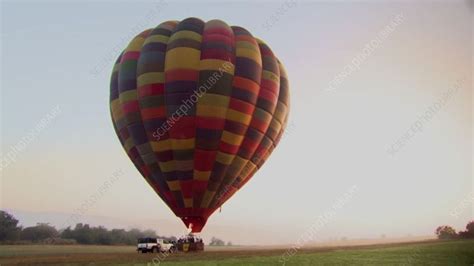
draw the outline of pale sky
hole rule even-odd
[[[198,4],[163,0],[154,2],[114,1],[49,2],[45,1],[1,1],[1,151],[2,159],[1,208],[9,210],[27,226],[38,222],[50,222],[58,227],[76,221],[70,218],[87,202],[77,220],[97,225],[150,228],[163,235],[179,235],[185,227],[149,187],[125,154],[113,130],[108,106],[109,78],[114,59],[134,35],[167,20],[180,20],[192,16],[207,20],[218,18],[232,25],[240,25],[267,42],[286,68],[289,76],[291,97],[290,129],[265,165],[247,185],[210,218],[202,234],[205,239],[215,236],[241,244],[270,244],[293,243],[324,215],[329,216],[312,241],[320,241],[332,238],[358,238],[432,235],[437,225],[450,224],[460,231],[474,215],[473,150],[473,1],[422,1],[417,4],[401,1],[339,2],[335,3],[294,1],[278,2],[210,2]],[[381,39],[377,36],[398,16],[403,18]],[[364,47],[373,41],[379,44],[364,56]],[[116,179],[111,176],[118,171],[124,171]],[[112,180],[112,184],[104,190],[103,184]],[[356,190],[347,197],[347,192],[355,186]],[[339,75],[338,85],[330,88]],[[43,128],[36,127],[43,118]],[[357,57],[358,67],[352,65]]]

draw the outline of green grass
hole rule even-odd
[[[282,261],[287,258],[286,265],[474,265],[474,240],[461,240],[457,241],[435,241],[423,243],[410,243],[359,247],[321,248],[302,249],[290,257],[282,257],[286,250],[280,249],[255,250],[249,249],[224,249],[219,251],[210,249],[204,252],[194,253],[180,253],[169,255],[164,258],[157,254],[136,254],[134,246],[85,246],[81,245],[63,246],[22,245],[12,246],[0,246],[0,265],[17,264],[48,264],[52,263],[64,265],[82,265],[91,263],[101,265],[159,265],[151,263],[160,261],[160,265],[282,265]]]
[[[455,241],[408,245],[392,247],[369,248],[349,250],[345,249],[326,252],[309,253],[301,254],[297,253],[286,260],[286,265],[474,265],[474,239],[467,241]],[[203,260],[197,261],[169,263],[171,265],[273,265],[282,264],[283,259],[282,256],[257,256],[249,258],[217,260]]]

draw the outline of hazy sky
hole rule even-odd
[[[170,19],[180,20],[192,16],[207,20],[219,18],[231,25],[240,25],[267,42],[287,68],[291,88],[291,109],[290,128],[271,158],[246,186],[210,218],[202,235],[207,239],[216,236],[238,243],[276,244],[294,242],[324,216],[313,241],[345,237],[351,238],[388,236],[430,235],[438,225],[449,224],[460,230],[474,216],[473,149],[473,1],[425,1],[415,4],[403,1],[383,2],[341,2],[335,3],[292,1],[280,2],[211,2],[198,4],[163,0],[155,2],[115,1],[48,2],[1,1],[1,146],[2,160],[1,208],[10,210],[27,225],[37,221],[50,222],[58,226],[81,221],[110,226],[152,228],[165,235],[179,235],[185,227],[155,194],[128,159],[113,131],[108,105],[109,77],[114,59],[134,34]]]

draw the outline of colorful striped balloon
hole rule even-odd
[[[176,215],[194,232],[200,232],[210,215],[246,183],[264,163],[278,143],[287,124],[289,108],[289,91],[288,80],[284,67],[265,43],[251,35],[246,29],[236,26],[231,27],[219,19],[206,22],[196,18],[188,18],[182,21],[167,21],[153,29],[149,29],[136,36],[117,59],[113,69],[110,88],[110,108],[115,131],[122,145],[133,163],[149,184]]]

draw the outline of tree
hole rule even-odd
[[[226,243],[222,240],[215,237],[212,237],[211,240],[212,241],[208,244],[211,246],[224,246],[225,244]]]
[[[162,238],[171,241],[177,241],[177,238],[173,236],[169,237],[162,236],[158,236],[156,231],[150,229],[142,231],[135,228],[129,230],[119,229],[115,229],[109,230],[102,226],[93,227],[88,224],[77,223],[74,228],[68,227],[59,231],[54,227],[46,223],[39,223],[35,226],[27,227],[23,229],[18,226],[18,220],[8,213],[4,211],[0,211],[0,242],[5,241],[14,241],[20,239],[30,241],[37,243],[50,244],[90,244],[111,245],[118,244],[135,245],[138,238],[150,237],[153,238]],[[221,239],[216,242],[219,245],[225,245]]]
[[[142,232],[144,233],[142,233],[144,236],[145,237],[157,238],[158,236],[154,230],[148,229]]]
[[[474,238],[474,221],[470,221],[466,226],[466,231],[460,231],[459,233],[459,237],[465,239],[467,239]]]
[[[466,231],[472,234],[473,236],[474,234],[474,221],[470,221],[466,226]]]
[[[453,239],[457,238],[457,236],[456,231],[452,227],[445,225],[443,226],[439,226],[436,230],[436,234],[438,237],[438,239]]]
[[[458,236],[462,239],[468,239],[474,237],[467,231],[460,231],[458,234]]]
[[[74,235],[73,232],[70,227],[65,228],[67,229],[62,230],[61,234],[60,232],[60,237],[64,239],[74,239]]]
[[[24,228],[21,232],[21,239],[24,240],[29,240],[35,242],[37,242],[51,238],[57,237],[59,235],[58,232],[55,227],[48,225],[50,224],[44,223],[37,223],[37,225],[36,226],[28,227]]]
[[[0,212],[0,241],[10,240],[11,241],[17,240],[19,236],[19,232],[21,231],[21,227],[18,227],[18,220],[12,215],[2,210]]]
[[[87,224],[77,223],[79,224],[76,224],[75,228],[72,233],[73,237],[78,243],[83,244],[95,244],[94,242],[94,238],[93,233],[90,226]]]
[[[129,244],[128,242],[127,234],[126,230],[122,229],[112,229],[110,232],[111,237],[112,239],[112,243],[116,244],[120,243],[121,244]]]
[[[105,245],[109,245],[113,243],[112,241],[112,237],[110,233],[105,227],[100,226],[98,227],[94,227],[91,229],[92,237],[92,242],[98,244]]]
[[[128,231],[121,229],[115,229],[109,230],[102,226],[92,227],[87,224],[78,223],[73,230],[69,227],[65,229],[61,232],[61,237],[65,239],[72,239],[76,240],[79,244],[100,244],[104,245],[121,244],[133,245],[137,243],[137,238],[150,237],[158,237],[155,231],[151,230],[147,230],[143,231],[135,228]]]
[[[227,246],[232,246],[233,244],[233,243],[229,241],[228,243],[227,241]]]

